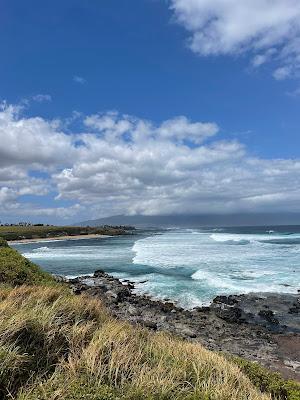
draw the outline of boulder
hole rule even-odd
[[[106,275],[105,271],[100,269],[98,271],[97,269],[94,273],[94,277],[103,277],[101,276]]]
[[[223,303],[216,303],[212,304],[211,308],[214,312],[216,316],[228,322],[233,323],[241,323],[245,320],[242,317],[243,314],[241,309],[239,307],[235,306],[228,305]]]
[[[272,324],[278,325],[279,323],[278,319],[276,317],[275,319],[274,312],[271,310],[260,310],[258,313],[259,316],[264,319],[268,322]]]

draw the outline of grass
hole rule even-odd
[[[93,227],[59,226],[0,226],[0,236],[6,240],[19,240],[24,239],[47,238],[72,235],[102,234],[105,235],[115,235],[119,234],[124,233],[123,229],[115,227]]]
[[[41,270],[39,267],[20,255],[17,251],[7,246],[6,242],[0,239],[0,283],[13,286],[24,284],[36,284],[51,285],[55,284],[55,283],[51,275]]]
[[[54,283],[51,277],[10,248],[3,242],[0,248],[0,270],[1,282],[6,285],[0,288],[0,399],[31,400],[200,400],[268,400],[272,398],[288,400],[300,400],[300,388],[296,383],[292,390],[287,391],[286,382],[277,380],[240,359],[228,359],[219,354],[207,350],[199,344],[193,344],[165,334],[152,332],[112,318],[99,300],[84,295],[78,296],[71,294],[67,287]]]
[[[8,247],[8,245],[5,239],[1,237],[0,238],[0,248]]]
[[[211,352],[198,345],[182,341],[163,334],[153,333],[145,329],[133,327],[129,324],[111,319],[100,301],[83,296],[75,297],[62,288],[23,287],[0,291],[0,356],[0,392],[3,397],[9,393],[17,400],[89,399],[93,400],[106,399],[136,399],[225,400],[262,400],[271,398],[260,393],[238,367],[221,356]]]

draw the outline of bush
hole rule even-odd
[[[4,247],[8,247],[8,245],[5,239],[1,237],[0,238],[0,248]]]
[[[51,275],[43,271],[36,265],[31,262],[22,256],[15,250],[9,247],[4,245],[0,247],[0,283],[3,283],[7,285],[16,286],[24,284],[43,284],[54,285],[55,282]]]
[[[284,380],[280,374],[272,372],[268,370],[256,363],[248,361],[238,357],[234,357],[230,359],[232,359],[241,369],[249,378],[253,384],[263,392],[267,392],[271,394],[273,399],[288,400],[300,400],[300,384],[294,381],[288,380]]]
[[[89,382],[87,381],[85,376],[81,376],[79,379],[72,381],[68,380],[68,376],[61,375],[58,379],[56,378],[49,381],[47,385],[40,385],[31,391],[24,391],[19,394],[18,400],[54,400],[58,399],[79,400],[122,400],[126,398],[118,394],[117,390],[105,385],[91,386]],[[57,390],[52,390],[55,386]]]

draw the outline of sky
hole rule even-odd
[[[36,0],[2,0],[0,6],[0,201],[0,220],[4,222],[29,221],[33,222],[64,223],[121,214],[134,215],[204,214],[270,212],[300,212],[300,111],[300,4],[298,0],[68,0],[43,2]]]

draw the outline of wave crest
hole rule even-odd
[[[35,252],[47,252],[51,250],[49,247],[45,246],[44,247],[40,247],[33,250]]]
[[[241,238],[241,236],[240,235],[226,234],[213,234],[209,236],[211,237],[210,238],[217,242],[235,245],[245,245],[250,243],[250,240],[248,239]]]

